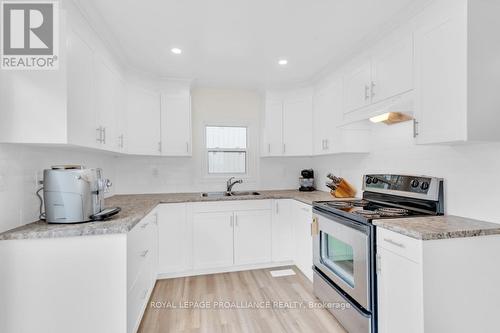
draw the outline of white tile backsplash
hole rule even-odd
[[[34,192],[40,187],[36,182],[42,178],[43,170],[57,164],[82,164],[88,167],[102,167],[105,176],[115,182],[114,158],[111,154],[103,152],[91,152],[73,148],[31,146],[15,144],[0,144],[0,232],[37,220],[39,213],[39,201]]]

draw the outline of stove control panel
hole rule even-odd
[[[363,190],[382,193],[387,193],[411,197],[415,197],[425,199],[437,200],[442,184],[442,179],[433,177],[404,175],[384,174],[372,174],[370,175],[365,175],[364,178]]]

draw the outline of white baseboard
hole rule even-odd
[[[241,271],[277,267],[294,265],[294,261],[286,261],[284,262],[276,262],[259,264],[232,266],[220,268],[216,268],[197,270],[193,270],[180,272],[164,273],[158,273],[157,279],[165,279],[183,277],[212,274]]]

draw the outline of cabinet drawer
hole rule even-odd
[[[142,312],[145,304],[150,293],[152,280],[150,275],[147,270],[142,270],[139,274],[137,278],[136,282],[127,294],[127,332],[135,332],[136,328],[137,327],[142,316]]]
[[[392,231],[385,229],[381,228],[377,228],[377,246],[383,248],[401,256],[416,262],[418,263],[421,262],[422,250],[422,241],[408,237]]]
[[[138,277],[139,272],[145,270],[151,272],[150,268],[145,266],[152,262],[150,258],[153,254],[153,248],[152,246],[153,242],[152,225],[154,222],[151,217],[146,217],[129,232],[127,236],[127,290],[131,289]]]

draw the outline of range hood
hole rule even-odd
[[[412,90],[405,93],[387,99],[354,111],[344,114],[344,124],[373,119],[372,121],[377,120],[376,122],[383,122],[387,124],[391,124],[399,122],[413,119],[413,115],[415,107],[414,102],[414,91]]]

